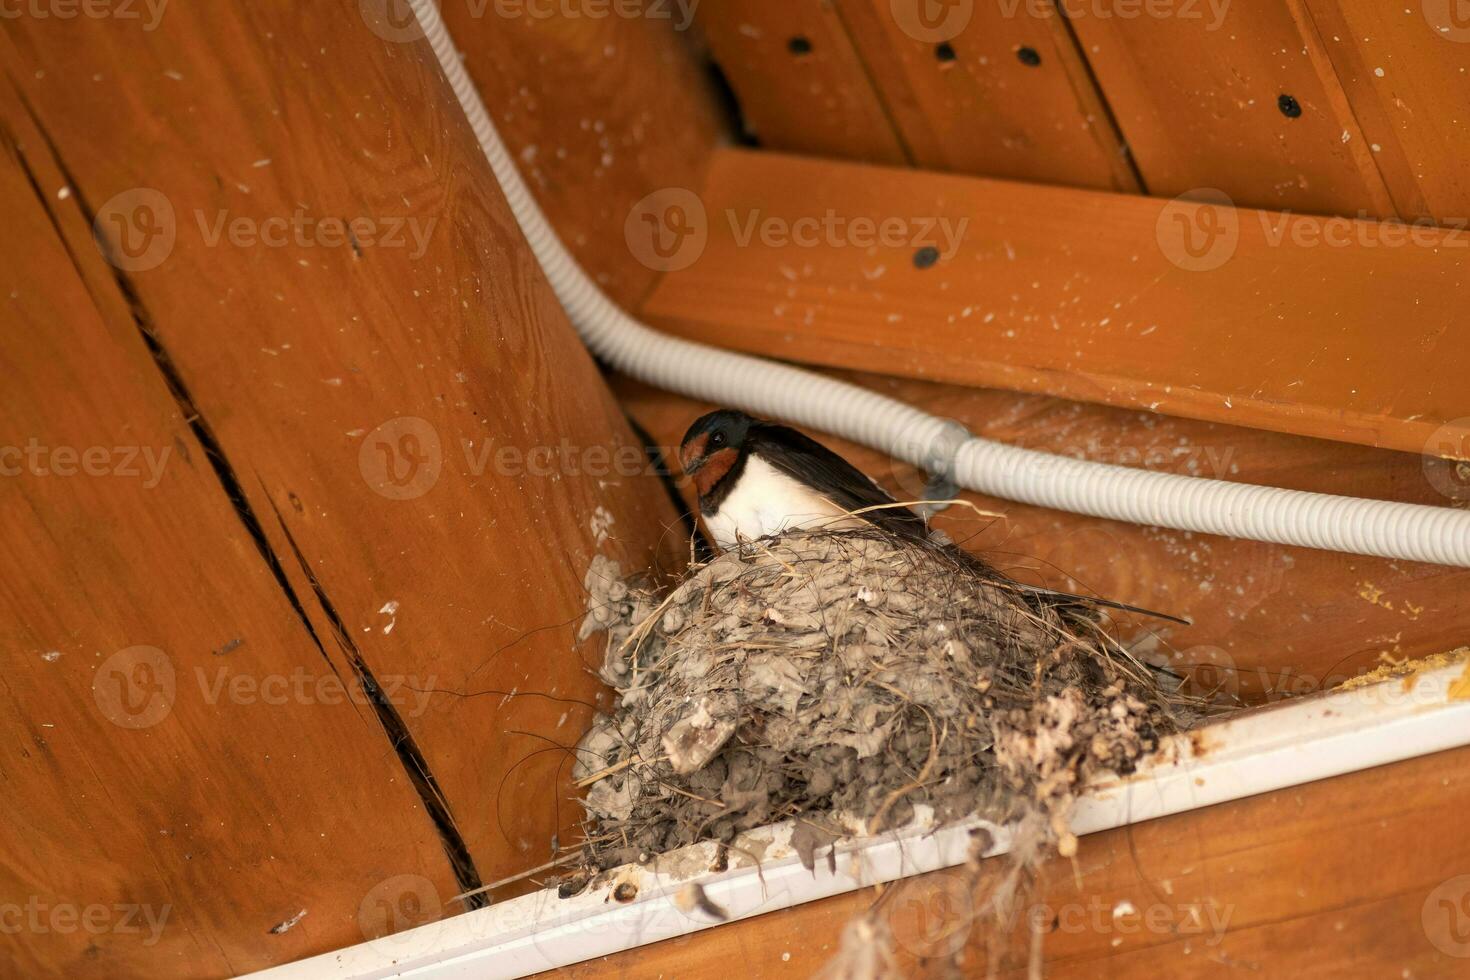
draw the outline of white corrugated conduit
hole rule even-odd
[[[949,476],[962,487],[1012,500],[1105,518],[1260,541],[1384,557],[1470,567],[1470,511],[1253,486],[1071,459],[972,436],[954,424],[874,392],[792,367],[671,337],[637,322],[609,300],[566,250],[526,187],[466,71],[432,0],[409,0],[526,237],[555,292],[589,349],[617,370],[667,390],[812,427],[876,448],[896,458]]]

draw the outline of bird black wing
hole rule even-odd
[[[835,504],[848,511],[865,510],[859,517],[885,530],[909,537],[925,538],[927,529],[924,519],[908,508],[898,505],[892,496],[841,456],[795,429],[770,423],[758,423],[752,427],[747,439],[747,446],[782,473],[808,485]]]
[[[872,507],[881,508],[863,512],[860,516],[886,531],[927,541],[927,524],[917,513],[897,504],[893,497],[841,456],[795,429],[770,423],[756,423],[748,436],[749,446],[781,472],[808,485],[845,510],[857,511]],[[1100,606],[1190,625],[1190,621],[1173,615],[1099,597],[1085,596],[1020,583],[954,544],[944,547],[957,561],[997,583],[1004,583],[1034,604],[1051,607],[1064,614],[1091,616],[1090,610]]]

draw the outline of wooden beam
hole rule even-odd
[[[697,262],[662,279],[643,312],[662,327],[688,338],[798,361],[974,385],[994,386],[1433,455],[1470,457],[1470,332],[1461,298],[1470,279],[1470,233],[1173,202],[727,150],[717,155],[705,190],[708,241]]]
[[[984,902],[953,869],[893,883],[878,912],[894,934],[900,975],[916,977],[985,976],[991,964],[1007,980],[1027,977],[1029,915],[1043,925],[1045,974],[1049,978],[1274,977],[1410,976],[1427,980],[1465,976],[1464,907],[1470,899],[1470,843],[1460,830],[1470,798],[1470,749],[1459,749],[1085,837],[1075,861],[1053,858],[1042,867],[1039,887],[1017,904],[1014,929],[998,928],[988,916],[967,921],[963,912]],[[671,975],[706,980],[728,977],[736,962],[742,976],[762,979],[813,975],[835,956],[846,923],[875,905],[877,891],[869,889],[753,918],[571,967],[557,975],[585,980],[602,977]],[[987,860],[996,875],[1005,857]]]

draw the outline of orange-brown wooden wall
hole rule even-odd
[[[0,46],[0,517],[0,793],[0,975],[225,976],[348,945],[464,908],[452,895],[547,861],[576,824],[568,756],[600,691],[588,667],[601,653],[574,643],[587,565],[599,553],[641,568],[687,551],[666,491],[536,267],[425,41],[364,14],[356,0],[319,3],[169,5],[159,15],[6,16]]]
[[[1462,163],[1470,149],[1465,73],[1470,67],[1470,25],[1450,2],[1388,4],[1365,0],[1277,0],[1273,2],[1142,0],[837,0],[819,3],[750,0],[698,6],[697,23],[739,100],[750,134],[770,149],[1052,184],[1173,196],[1216,189],[1241,206],[1357,216],[1456,221],[1470,216],[1470,183]]]

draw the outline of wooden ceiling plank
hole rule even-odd
[[[583,268],[618,304],[638,305],[660,273],[625,243],[629,215],[646,196],[666,188],[700,189],[710,150],[726,135],[711,86],[687,38],[689,9],[674,3],[648,5],[642,17],[592,17],[565,5],[502,4],[496,17],[477,16],[474,4],[446,3],[440,10],[499,132],[542,209]]]
[[[1456,16],[1458,8],[1452,1],[1394,5],[1350,0],[1304,0],[1318,26],[1327,53],[1363,127],[1365,140],[1384,173],[1405,218],[1428,218],[1456,228],[1470,220],[1470,177],[1464,163],[1470,156],[1470,99],[1465,93],[1470,81],[1470,21]]]
[[[10,976],[232,976],[375,938],[394,923],[378,902],[452,896],[457,885],[442,841],[350,676],[342,679],[280,585],[211,465],[210,452],[184,417],[110,277],[93,274],[100,261],[73,190],[17,99],[7,77],[0,74],[0,196],[6,218],[0,241],[0,416],[6,421],[0,454],[0,529],[6,560],[0,583],[0,771],[7,817],[0,826],[0,886],[8,912],[0,959]]]
[[[596,643],[578,649],[575,628],[585,610],[584,576],[595,554],[614,556],[632,568],[679,561],[678,517],[531,254],[437,62],[413,23],[375,19],[372,6],[338,0],[304,7],[203,5],[171,10],[151,32],[114,20],[21,18],[6,25],[16,53],[6,61],[67,172],[71,195],[94,221],[141,324],[239,478],[238,492],[338,670],[367,684],[397,682],[371,705],[389,731],[380,750],[420,787],[423,805],[463,843],[469,871],[491,881],[542,863],[577,824],[568,753],[602,690],[582,659],[597,660]],[[72,249],[101,260],[85,230]],[[129,246],[166,241],[157,257]]]
[[[1382,218],[1393,216],[1392,201],[1318,42],[1305,36],[1295,4],[1188,4],[1152,6],[1117,4],[1068,6],[1069,18],[1151,195],[1173,197],[1210,188],[1225,193],[1239,206]]]
[[[746,129],[763,147],[790,152],[878,163],[901,164],[909,161],[907,152],[838,13],[830,3],[751,0],[747,2],[699,4],[695,20],[710,51],[736,95]]]
[[[809,363],[1032,392],[1433,455],[1470,456],[1470,397],[1462,381],[1470,367],[1461,300],[1470,272],[1470,232],[1225,208],[728,150],[717,155],[707,187],[708,241],[697,262],[662,279],[643,312],[670,331],[702,341]],[[889,221],[887,241],[872,231]]]
[[[1051,3],[953,5],[947,9],[955,20],[930,23],[920,19],[918,5],[893,4],[886,0],[843,0],[836,6],[918,166],[928,169],[1093,188],[1138,191],[1139,185],[1101,97],[1064,21]]]

